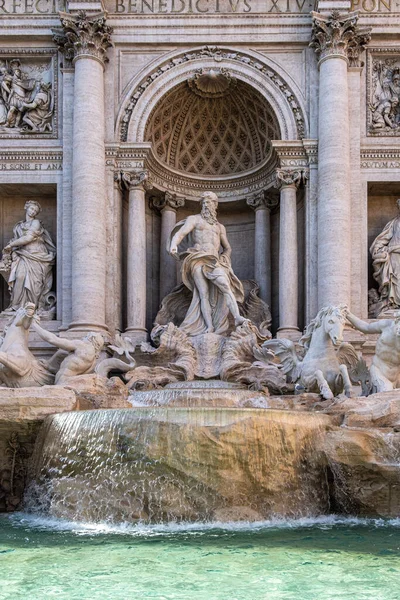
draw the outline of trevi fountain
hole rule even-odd
[[[62,599],[301,600],[398,600],[400,567],[400,44],[400,8],[393,0],[0,0],[0,513],[0,599]]]

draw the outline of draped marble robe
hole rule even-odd
[[[378,282],[381,299],[387,301],[388,305],[396,307],[400,307],[400,215],[395,218],[386,224],[383,230],[376,238],[372,244],[370,250],[373,261],[373,277]]]
[[[25,245],[14,247],[12,253],[12,263],[8,283],[11,296],[11,303],[5,312],[12,312],[29,302],[34,304],[38,310],[44,309],[47,294],[51,291],[53,279],[52,268],[55,263],[56,248],[47,230],[40,223],[40,228],[34,232],[33,240]],[[32,229],[32,222],[21,221],[14,226],[12,242],[24,236]]]

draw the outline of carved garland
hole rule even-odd
[[[300,139],[306,136],[304,116],[293,92],[287,84],[279,76],[274,70],[252,57],[243,53],[222,50],[221,48],[206,46],[194,52],[186,52],[179,56],[169,60],[158,67],[150,74],[141,81],[132,94],[129,102],[125,109],[120,128],[120,141],[125,142],[127,140],[129,125],[133,110],[142,94],[155,80],[166,72],[183,63],[184,63],[207,57],[213,58],[216,62],[220,62],[224,60],[233,60],[251,67],[266,75],[278,89],[286,98],[295,119],[297,131]]]

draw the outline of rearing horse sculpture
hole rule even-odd
[[[29,350],[28,345],[29,330],[35,311],[35,305],[32,303],[27,303],[24,307],[18,308],[12,321],[5,329],[5,334],[0,347],[0,382],[11,388],[28,387],[35,387],[54,383],[54,375],[46,367],[46,362],[36,358]]]
[[[314,320],[308,325],[299,343],[306,351],[303,360],[298,357],[293,342],[287,339],[276,339],[265,342],[263,346],[275,352],[281,361],[284,373],[295,383],[299,382],[309,392],[319,392],[325,400],[329,400],[344,391],[349,398],[352,393],[352,385],[348,370],[354,368],[360,359],[351,344],[343,343],[343,333],[346,321],[347,308],[344,304],[337,307],[329,306],[321,309]]]

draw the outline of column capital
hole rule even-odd
[[[176,196],[178,195],[169,192],[165,192],[164,197],[155,197],[151,198],[151,206],[156,209],[160,211],[167,209],[175,211],[179,208],[185,206],[185,198]]]
[[[278,168],[276,171],[276,186],[279,190],[285,187],[293,187],[298,188],[301,182],[306,178],[303,170],[290,168]]]
[[[265,191],[261,191],[249,196],[246,200],[246,204],[250,207],[255,211],[262,209],[267,210],[271,210],[278,205],[278,199],[273,198],[266,196]]]
[[[61,29],[53,30],[53,39],[67,60],[74,61],[82,57],[89,57],[99,61],[102,65],[109,60],[106,55],[107,49],[113,45],[111,39],[112,27],[106,25],[106,12],[88,16],[86,12],[82,10],[76,15],[60,12]]]
[[[314,48],[320,63],[325,60],[332,57],[342,58],[350,62],[351,66],[357,66],[360,54],[370,40],[370,36],[371,28],[361,28],[357,26],[358,18],[358,11],[342,14],[336,10],[331,13],[326,15],[312,11],[313,22],[312,31],[312,38],[309,45]]]
[[[120,171],[114,173],[114,180],[121,188],[123,190],[125,189],[129,191],[136,189],[144,191],[152,190],[153,186],[149,177],[149,173],[146,169],[142,171]]]

